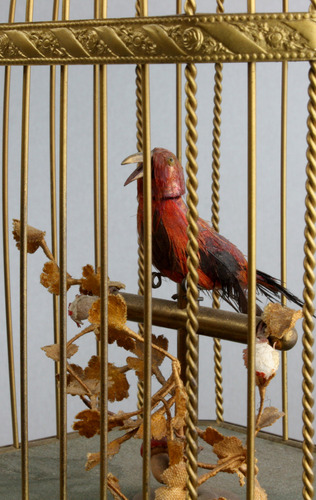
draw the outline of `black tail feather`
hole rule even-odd
[[[280,298],[281,293],[291,302],[299,306],[299,307],[303,307],[304,304],[302,300],[297,297],[287,289],[280,284],[276,279],[265,273],[257,270],[257,287],[260,292],[264,295],[271,301],[275,301],[276,298]]]

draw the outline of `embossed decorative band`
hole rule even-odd
[[[301,60],[316,60],[316,13],[290,13],[289,14],[217,15],[206,14],[157,17],[58,22],[7,24],[0,24],[0,65],[27,64],[110,64],[216,62],[239,62]]]

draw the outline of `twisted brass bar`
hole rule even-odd
[[[198,338],[197,334],[198,326],[197,314],[198,310],[198,276],[197,272],[198,262],[198,244],[197,240],[198,230],[197,222],[198,216],[197,207],[198,201],[197,190],[198,184],[196,175],[198,169],[196,160],[197,154],[197,134],[196,129],[197,121],[196,110],[197,106],[196,93],[197,89],[196,80],[197,71],[195,64],[188,64],[185,69],[186,82],[185,86],[186,98],[185,107],[187,112],[185,121],[187,127],[186,136],[187,146],[186,150],[187,162],[186,168],[187,174],[187,203],[188,207],[187,218],[189,223],[188,228],[187,262],[188,270],[187,281],[188,285],[187,294],[187,334],[186,339],[187,351],[186,360],[187,364],[186,373],[186,388],[188,396],[186,426],[186,451],[188,459],[187,464],[188,476],[187,480],[188,498],[193,500],[197,499],[197,435],[196,430],[198,406]],[[193,15],[196,9],[195,2],[187,0],[184,9],[186,14]]]
[[[3,128],[2,151],[2,214],[3,236],[3,251],[4,273],[5,306],[6,316],[7,344],[10,391],[11,416],[13,443],[14,447],[19,448],[19,442],[17,416],[16,391],[15,378],[14,358],[13,337],[12,319],[11,298],[10,269],[9,244],[9,236],[8,221],[9,217],[8,212],[8,159],[9,137],[9,116],[10,94],[11,72],[10,66],[6,66],[5,70],[4,85],[3,112]],[[14,22],[16,4],[16,0],[11,0],[10,5],[9,22]]]
[[[136,127],[137,151],[143,151],[143,128],[142,105],[142,74],[140,65],[136,65],[135,71],[136,73]],[[138,237],[138,294],[142,296],[144,295],[144,249],[142,240]],[[144,390],[142,381],[138,381],[137,404],[140,409],[143,405],[144,396],[143,392]],[[141,7],[140,0],[136,0],[135,8],[136,10],[136,16],[141,16]],[[144,334],[144,328],[142,323],[138,323],[138,328],[139,334],[143,336]]]
[[[314,498],[314,475],[313,468],[314,464],[313,451],[313,437],[314,433],[313,424],[314,417],[313,410],[313,398],[312,394],[314,386],[313,381],[313,376],[314,372],[312,363],[314,358],[313,351],[313,334],[314,326],[313,315],[315,311],[313,300],[315,296],[314,288],[315,278],[315,269],[316,205],[316,64],[311,62],[309,77],[310,84],[308,89],[309,97],[308,109],[309,113],[308,120],[308,130],[307,141],[308,145],[307,154],[307,167],[306,196],[305,203],[306,207],[305,218],[304,273],[304,289],[303,293],[304,301],[303,314],[304,312],[303,327],[303,371],[303,397],[302,401],[303,407],[303,470],[303,496],[304,500],[310,500]]]
[[[219,233],[219,190],[220,186],[219,182],[220,178],[220,149],[221,123],[222,79],[223,63],[215,63],[214,107],[213,110],[214,115],[213,122],[213,130],[212,155],[213,159],[212,168],[212,208],[211,206],[212,216],[211,221],[215,231]],[[219,339],[215,338],[213,342],[215,373],[215,401],[217,422],[223,422],[223,403],[222,368],[221,343]],[[219,297],[217,293],[213,291],[213,307],[217,309],[220,307]],[[224,8],[223,1],[217,0],[217,13],[224,13]]]

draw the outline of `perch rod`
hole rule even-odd
[[[198,335],[213,337],[245,344],[247,344],[248,315],[244,314],[214,309],[206,307],[200,307],[197,318],[199,323]],[[152,298],[152,321],[153,325],[171,329],[175,329],[186,326],[186,311],[177,308],[176,302],[163,299]],[[143,297],[135,294],[122,293],[127,305],[127,319],[131,321],[142,322],[143,318],[144,302]],[[288,350],[295,346],[297,338],[297,332],[293,328],[282,340],[282,350]],[[261,318],[257,316],[256,325],[260,322]]]

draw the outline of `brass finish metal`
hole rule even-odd
[[[118,64],[220,62],[242,62],[296,60],[316,60],[315,12],[307,13],[231,14],[202,14],[186,16],[171,16],[92,20],[61,22],[21,23],[0,25],[0,37],[4,46],[9,45],[10,50],[0,51],[0,64],[23,64],[27,59],[28,64]],[[133,37],[125,34],[136,29],[144,44],[134,43]],[[99,55],[99,48],[102,41],[106,41],[106,49]],[[281,35],[278,41],[272,36],[276,29]]]
[[[214,107],[213,110],[214,115],[213,120],[213,128],[212,155],[213,159],[212,166],[212,205],[211,209],[212,213],[212,225],[215,231],[219,233],[219,213],[220,163],[221,112],[223,67],[223,63],[215,63]],[[221,344],[219,339],[214,338],[213,344],[215,373],[215,399],[217,422],[222,422],[224,409],[223,404],[222,367]],[[213,308],[219,309],[220,305],[218,293],[213,291]],[[217,13],[220,14],[224,12],[224,6],[222,0],[217,0]]]
[[[197,316],[199,327],[197,331],[199,335],[222,339],[245,344],[247,343],[248,321],[247,315],[233,312],[200,306]],[[186,310],[178,308],[176,302],[162,299],[152,298],[152,323],[156,326],[172,329],[183,328],[186,324]],[[135,294],[121,293],[125,300],[127,305],[127,316],[129,321],[142,322],[144,315],[144,298]],[[284,350],[289,350],[296,344],[297,338],[296,330],[292,330],[292,333],[284,341],[280,346]],[[261,320],[261,317],[256,317],[256,327]]]
[[[255,462],[255,354],[256,332],[256,68],[255,63],[249,63],[248,66],[248,359],[247,394],[248,398],[247,403],[247,500],[252,500],[254,496],[254,480],[255,476],[254,472]],[[248,0],[247,4],[249,13],[255,13],[255,0]]]
[[[284,61],[282,64],[282,93],[281,116],[281,191],[280,195],[281,203],[281,276],[281,283],[285,288],[287,279],[286,272],[287,263],[286,260],[286,229],[287,225],[286,216],[286,206],[287,162],[287,103],[288,71],[288,62]],[[281,360],[282,372],[282,411],[284,412],[284,416],[282,420],[283,437],[284,441],[288,439],[288,387],[287,364],[287,352],[282,352]],[[283,12],[288,12],[288,0],[283,0]],[[283,305],[286,305],[286,299],[283,295],[280,300]]]
[[[313,317],[315,310],[313,301],[315,296],[314,288],[315,278],[315,256],[316,246],[315,242],[316,232],[316,121],[315,117],[316,103],[316,64],[311,62],[309,73],[309,98],[308,107],[309,115],[307,121],[308,125],[307,144],[308,142],[307,157],[307,164],[306,197],[305,201],[306,209],[305,215],[304,276],[304,289],[303,294],[304,300],[303,315],[304,313],[303,326],[303,367],[302,371],[303,377],[303,397],[302,401],[303,407],[303,412],[302,416],[303,422],[303,500],[310,500],[314,498],[314,473],[313,469],[314,463],[313,450],[314,452],[313,437],[314,433],[313,424],[314,417],[313,410],[313,388],[314,390],[313,377],[314,372],[313,365],[314,356],[313,351],[314,337],[313,339],[314,322]],[[316,6],[316,2],[313,2],[314,9]]]
[[[2,215],[3,237],[4,284],[5,294],[6,321],[7,337],[8,364],[9,368],[10,397],[12,430],[13,441],[14,447],[19,448],[19,442],[17,416],[16,394],[14,361],[13,338],[12,321],[11,298],[10,271],[9,246],[8,209],[8,155],[9,133],[9,107],[10,91],[11,69],[8,65],[5,69],[3,109],[3,127],[2,150]],[[10,4],[9,23],[14,22],[16,0],[12,0]]]
[[[137,151],[141,152],[143,149],[143,127],[142,104],[142,77],[141,66],[138,64],[135,69],[136,75],[136,145]],[[142,296],[144,295],[144,249],[142,240],[138,237],[138,294]],[[143,406],[143,382],[139,381],[137,386],[138,390],[137,396],[138,400],[138,409]],[[141,0],[137,0],[135,6],[136,12],[136,16],[141,17]],[[139,334],[143,336],[144,332],[144,328],[142,323],[139,322],[138,329]]]
[[[197,331],[199,326],[197,316],[199,307],[198,298],[198,279],[197,269],[199,264],[197,235],[199,231],[197,226],[198,212],[197,208],[198,202],[197,189],[198,185],[197,176],[198,166],[196,161],[197,155],[197,133],[196,129],[197,121],[196,109],[197,105],[196,93],[197,89],[196,80],[197,69],[194,63],[188,63],[185,69],[185,76],[186,80],[185,89],[186,96],[185,107],[187,112],[185,121],[187,129],[186,134],[187,146],[186,150],[187,162],[186,166],[187,178],[186,184],[187,190],[187,204],[188,208],[187,215],[188,224],[187,265],[188,269],[187,282],[187,317],[186,328],[187,332],[186,341],[187,352],[186,357],[186,389],[188,397],[187,404],[186,433],[187,474],[187,498],[193,500],[197,499],[197,454],[198,448],[196,427],[198,418],[198,338]],[[190,17],[195,13],[196,7],[195,1],[186,0],[184,10]]]
[[[144,361],[144,417],[143,451],[143,499],[148,500],[150,497],[150,467],[151,445],[151,380],[152,370],[151,366],[152,354],[151,340],[152,320],[152,211],[151,162],[150,127],[150,104],[149,81],[149,66],[145,64],[141,66],[143,124],[142,139],[143,137],[144,171],[143,177],[144,201],[144,323]],[[148,16],[148,11],[147,0],[142,0],[141,5],[141,16]]]
[[[51,212],[51,227],[52,253],[57,262],[58,247],[57,249],[57,211],[56,188],[56,66],[50,66],[50,100],[49,104],[50,114],[50,190]],[[53,295],[52,299],[53,305],[54,344],[60,343],[59,323],[58,321],[59,315],[59,305],[57,296]],[[56,416],[56,433],[59,438],[60,432],[60,397],[59,384],[56,377],[55,384]],[[53,13],[52,17],[54,21],[58,19],[59,4],[59,0],[54,0]],[[60,371],[60,363],[55,361],[55,377]]]
[[[20,265],[20,379],[21,413],[21,464],[22,496],[23,500],[28,500],[29,496],[29,467],[28,444],[28,386],[27,382],[28,378],[27,365],[27,226],[28,204],[28,152],[29,130],[30,106],[30,82],[31,70],[30,66],[24,66],[23,71],[22,121],[21,148],[21,201],[20,210],[21,232]],[[31,23],[33,12],[33,0],[28,0],[26,6],[26,21]]]
[[[68,106],[68,66],[61,66],[60,71],[60,124],[59,179],[59,254],[60,276],[59,318],[60,338],[60,374],[59,378],[60,398],[60,415],[59,419],[60,425],[60,499],[66,500],[67,496],[67,395],[66,391],[67,381],[67,355],[66,351],[67,335],[67,239],[67,128]],[[69,18],[69,0],[63,0],[62,9],[62,17],[65,21]]]
[[[100,234],[101,238],[100,245],[101,254],[100,258],[101,266],[100,299],[101,303],[100,352],[101,386],[100,399],[100,425],[101,429],[100,434],[100,500],[107,500],[107,486],[108,464],[107,454],[108,438],[108,274],[108,173],[107,150],[108,137],[107,128],[107,67],[101,64],[100,69]],[[101,0],[100,5],[100,17],[104,19],[107,15],[107,0]]]

